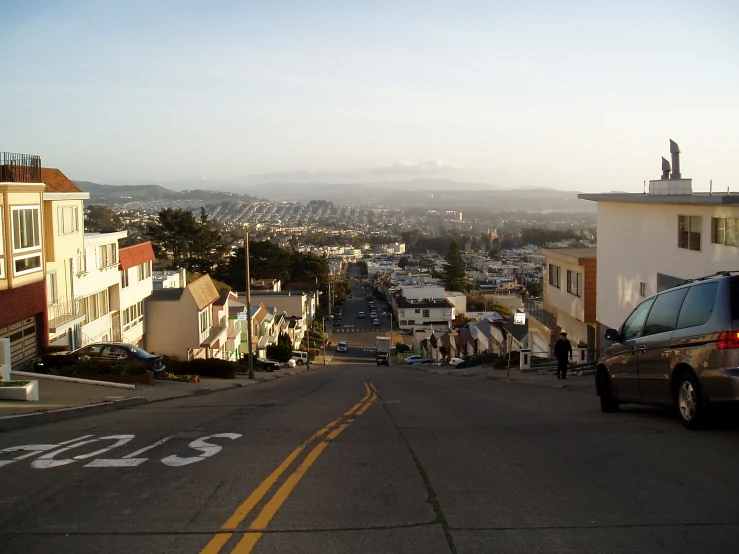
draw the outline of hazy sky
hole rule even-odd
[[[0,150],[40,154],[45,166],[61,168],[70,178],[115,184],[203,179],[214,181],[303,180],[438,177],[486,182],[508,187],[541,185],[580,191],[641,190],[643,180],[660,177],[660,156],[669,157],[668,138],[680,143],[683,175],[694,179],[694,189],[706,189],[711,178],[715,188],[739,190],[739,1],[722,1],[443,1],[192,1],[59,2],[5,0],[0,15]]]

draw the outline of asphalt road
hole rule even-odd
[[[686,431],[665,411],[633,407],[616,414],[601,414],[592,395],[470,378],[434,375],[401,367],[379,368],[358,354],[326,369],[264,384],[92,416],[0,435],[3,486],[0,498],[0,553],[166,553],[264,552],[315,553],[646,552],[736,552],[739,535],[739,439],[738,425],[700,432]]]

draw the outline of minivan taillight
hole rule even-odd
[[[739,349],[739,332],[735,331],[725,331],[720,334],[717,343],[717,349]]]

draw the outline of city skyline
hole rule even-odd
[[[624,3],[614,6],[571,1],[555,3],[409,2],[347,7],[337,2],[276,2],[266,6],[221,1],[216,8],[192,2],[131,3],[101,6],[91,2],[9,3],[0,26],[0,43],[8,53],[0,93],[3,105],[2,150],[39,154],[45,166],[60,167],[72,179],[111,184],[158,184],[178,188],[250,187],[262,183],[370,182],[383,180],[446,179],[503,188],[543,187],[588,192],[641,191],[644,180],[660,178],[660,156],[669,157],[668,138],[681,146],[683,175],[694,180],[694,190],[737,188],[739,169],[728,162],[739,147],[730,125],[739,115],[733,93],[739,83],[734,64],[739,42],[733,31],[739,21],[739,8],[729,1]]]

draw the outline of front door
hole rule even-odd
[[[610,355],[608,364],[614,390],[614,394],[617,398],[627,400],[641,400],[641,393],[639,383],[639,363],[637,353],[637,341],[641,336],[646,318],[655,299],[649,299],[638,306],[625,321],[619,333],[619,340],[610,346],[608,351]]]

